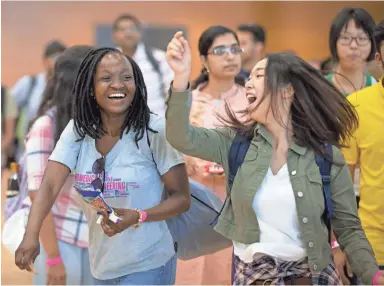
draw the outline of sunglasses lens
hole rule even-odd
[[[102,187],[102,182],[100,178],[96,178],[91,184],[94,189],[100,191],[101,193]]]
[[[96,160],[93,165],[92,168],[92,172],[95,174],[100,174],[105,168],[105,162],[104,158],[99,158],[101,159]]]

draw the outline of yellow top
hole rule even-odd
[[[347,98],[356,109],[359,117],[359,126],[354,135],[347,144],[349,147],[342,150],[347,164],[352,165],[360,164],[361,175],[360,182],[360,201],[359,216],[366,234],[374,250],[379,265],[384,265],[384,94],[383,81],[380,82],[350,95]]]

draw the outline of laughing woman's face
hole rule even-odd
[[[94,77],[94,83],[95,97],[98,105],[102,113],[104,113],[109,116],[125,115],[133,100],[136,88],[132,67],[128,59],[124,55],[117,53],[108,53],[102,58],[97,67],[96,73]]]
[[[264,95],[265,71],[268,62],[267,59],[263,59],[256,64],[252,71],[249,79],[245,86],[246,88],[246,96],[249,104],[248,107],[250,118],[254,121],[261,123],[265,123],[270,109],[270,104],[271,102],[270,95]]]

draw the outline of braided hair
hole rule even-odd
[[[89,53],[82,62],[73,89],[74,98],[73,105],[73,112],[74,124],[76,131],[82,140],[87,135],[94,139],[99,139],[107,133],[102,127],[100,110],[94,96],[94,79],[97,67],[102,58],[109,53],[114,53],[123,54],[118,50],[114,48],[98,48]],[[125,56],[129,61],[132,67],[136,87],[134,97],[130,107],[127,111],[125,119],[121,129],[120,140],[126,130],[126,135],[132,128],[132,132],[136,132],[135,139],[136,146],[138,147],[138,141],[142,139],[146,130],[156,133],[158,132],[149,127],[149,122],[151,113],[147,104],[147,91],[142,73],[138,65],[130,57]]]

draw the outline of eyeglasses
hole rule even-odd
[[[221,56],[227,53],[232,53],[233,55],[237,55],[243,52],[243,48],[242,48],[239,46],[231,46],[229,47],[221,46],[213,49],[213,51],[208,53],[209,54],[213,54],[219,56]]]
[[[361,46],[365,46],[369,44],[370,42],[370,38],[366,36],[362,36],[354,37],[347,35],[343,35],[338,38],[338,42],[342,45],[345,46],[349,46],[352,42],[354,40],[356,41],[357,45]]]
[[[96,190],[98,190],[102,193],[104,192],[105,172],[105,158],[103,157],[98,159],[94,162],[94,163],[92,167],[92,172],[97,175],[97,178],[91,182],[92,187]],[[101,180],[99,174],[100,176],[100,173],[103,179]]]

